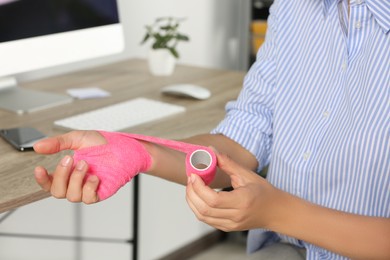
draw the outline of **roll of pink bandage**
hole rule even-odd
[[[186,173],[188,176],[193,173],[199,175],[203,180],[207,184],[211,183],[215,175],[217,164],[216,156],[212,149],[202,146],[176,141],[149,136],[121,133],[99,131],[107,139],[107,144],[82,149],[74,151],[74,159],[75,163],[81,160],[87,161],[89,168],[87,175],[95,175],[99,177],[100,183],[97,191],[100,200],[103,200],[113,195],[124,185],[139,173],[148,171],[151,165],[152,159],[148,152],[140,141],[150,142],[157,144],[185,153],[186,155],[185,163],[186,167]]]
[[[217,160],[215,154],[211,148],[187,143],[154,137],[150,136],[146,136],[134,134],[123,134],[134,139],[149,142],[158,144],[178,151],[182,152],[186,154],[186,172],[189,177],[192,172],[200,176],[207,185],[213,180],[215,173],[217,165]]]

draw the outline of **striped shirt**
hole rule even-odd
[[[268,181],[278,188],[321,206],[351,213],[370,216],[390,217],[390,112],[390,0],[351,0],[348,12],[348,0],[276,0],[270,10],[266,40],[258,52],[257,58],[244,79],[244,86],[237,100],[229,102],[226,106],[226,116],[212,133],[221,133],[236,141],[255,155],[259,164],[259,170],[269,164]],[[343,257],[306,242],[270,232],[256,230],[249,232],[248,251],[256,251],[270,239],[283,239],[307,249],[307,259],[345,259]]]

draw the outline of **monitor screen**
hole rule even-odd
[[[108,0],[21,0],[17,1],[7,0],[0,0],[0,42],[10,41],[70,31],[118,23],[119,19],[116,2]]]
[[[119,53],[124,50],[124,40],[123,29],[119,19],[117,1],[113,0],[0,0],[0,108],[10,110],[21,114],[35,111],[71,101],[68,96],[61,96],[50,93],[39,93],[35,91],[15,87],[17,84],[15,78],[17,74],[83,61]]]
[[[0,58],[0,77],[73,62],[89,59],[120,52],[124,48],[122,27],[119,19],[117,1],[113,0],[0,0]]]

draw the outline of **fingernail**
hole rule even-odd
[[[80,171],[82,171],[84,169],[86,165],[85,161],[82,160],[78,162],[76,166],[76,169]]]
[[[71,160],[70,156],[65,156],[61,161],[61,165],[65,167],[69,165],[70,164],[70,160]]]
[[[190,179],[191,177],[191,182],[194,183],[195,181],[195,174],[191,174]]]
[[[89,182],[95,183],[99,181],[98,177],[95,175],[91,175],[88,179]]]
[[[218,154],[218,150],[214,147],[213,146],[209,146],[210,149],[214,151],[214,153]]]

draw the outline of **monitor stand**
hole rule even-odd
[[[72,102],[73,99],[69,96],[28,89],[19,87],[15,78],[11,77],[7,78],[0,78],[0,109],[3,109],[14,112],[18,114],[22,114],[29,113]]]

